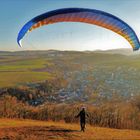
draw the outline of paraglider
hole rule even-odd
[[[133,29],[126,23],[117,17],[111,14],[101,11],[92,9],[78,8],[65,8],[63,9],[58,9],[53,11],[47,12],[36,17],[32,19],[23,26],[18,35],[17,40],[17,41],[20,47],[21,45],[21,41],[27,32],[31,31],[42,26],[59,22],[82,22],[100,26],[113,31],[118,34],[122,36],[129,42],[133,49],[133,50],[137,50],[140,48],[140,44],[137,36]]]

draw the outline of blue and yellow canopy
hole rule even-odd
[[[101,11],[92,9],[78,8],[66,8],[62,9],[59,9],[42,14],[32,19],[23,26],[18,35],[17,41],[20,46],[21,46],[21,41],[25,34],[29,31],[31,31],[42,26],[59,22],[82,22],[100,26],[106,28],[115,32],[115,33],[119,34],[125,38],[131,45],[133,48],[133,50],[137,50],[140,48],[140,44],[137,36],[133,29],[126,23],[117,17],[111,14]]]

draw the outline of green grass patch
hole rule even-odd
[[[31,82],[36,82],[48,79],[51,79],[52,77],[53,76],[46,72],[0,72],[0,87],[6,87],[15,86],[19,84],[23,84]]]
[[[51,64],[44,59],[33,59],[31,60],[23,60],[12,62],[7,63],[3,64],[0,65],[0,71],[31,71],[32,69],[36,69],[46,67],[44,66],[49,65]]]

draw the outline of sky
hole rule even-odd
[[[61,23],[53,24],[36,29],[25,36],[22,42],[23,47],[21,49],[16,42],[18,33],[24,24],[31,19],[36,16],[49,11],[61,8],[75,7],[95,9],[104,11],[112,14],[118,17],[129,24],[134,30],[140,39],[140,27],[139,29],[140,19],[139,17],[140,13],[140,0],[0,0],[0,51],[12,51],[35,50],[48,50],[52,49],[61,50],[75,50],[79,51],[90,50],[103,50],[121,48],[131,48],[130,44],[121,36],[111,31],[104,28],[98,27],[100,26],[91,25],[83,23],[75,23],[71,22],[67,23]]]

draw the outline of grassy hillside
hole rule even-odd
[[[49,51],[27,51],[24,52],[0,52],[0,76],[1,82],[0,87],[7,86],[12,86],[16,84],[16,83],[31,82],[39,80],[45,80],[49,74],[50,73],[46,70],[47,71],[41,71],[44,68],[55,68],[53,67],[56,63],[57,67],[55,67],[56,71],[62,70],[65,71],[65,66],[69,65],[68,66],[69,70],[72,66],[73,68],[74,63],[78,63],[79,65],[75,65],[75,70],[78,70],[78,66],[82,65],[86,64],[90,66],[96,65],[94,66],[101,66],[103,65],[115,67],[122,65],[133,67],[140,68],[139,62],[139,58],[133,59],[131,58],[133,57],[126,57],[122,55],[116,54],[112,54],[92,52],[87,53],[85,52],[73,52],[65,51],[67,52]],[[39,69],[40,71],[36,71],[36,69]],[[82,71],[82,66],[80,67]],[[62,67],[62,69],[59,68]]]
[[[87,140],[140,140],[140,131],[128,130],[111,129],[107,128],[93,127],[88,125],[86,128],[86,130],[84,133],[79,131],[79,125],[75,124],[68,124],[61,122],[45,122],[41,121],[25,120],[16,120],[4,119],[0,119],[0,139],[4,139],[27,140],[32,140],[30,139],[37,140],[62,140]]]
[[[108,98],[111,97],[112,93],[120,96],[126,97],[130,97],[134,95],[138,95],[140,90],[140,85],[139,87],[140,79],[140,55],[122,55],[129,51],[123,50],[104,51],[88,52],[64,51],[55,51],[51,50],[49,51],[34,51],[12,52],[0,52],[0,88],[7,87],[12,87],[22,85],[31,85],[34,83],[42,82],[48,80],[58,78],[63,78],[67,84],[63,89],[57,91],[57,96],[58,94],[62,97],[57,97],[57,99],[55,95],[56,100],[61,102],[66,101],[88,101],[92,102],[94,95],[91,93],[97,93],[100,99],[102,95],[102,97]],[[124,52],[120,54],[120,52]]]
[[[45,122],[29,120],[20,120],[0,119],[0,139],[26,139],[30,140],[55,139],[61,140],[65,139],[84,140],[97,139],[140,140],[140,131],[126,130],[113,129],[94,127],[96,125],[106,127],[116,128],[139,129],[139,116],[140,110],[139,97],[140,85],[139,87],[140,79],[140,55],[122,55],[126,53],[115,53],[115,50],[107,52],[86,52],[64,51],[54,51],[34,51],[12,52],[0,52],[0,106],[1,104],[0,113],[0,117],[35,119],[44,120],[63,121],[71,123],[71,122],[75,123],[79,120],[72,119],[78,108],[78,102],[80,111],[81,105],[85,104],[89,110],[90,117],[87,122],[93,126],[88,125],[85,133],[79,132],[79,125],[75,124],[66,124],[63,122]]]

